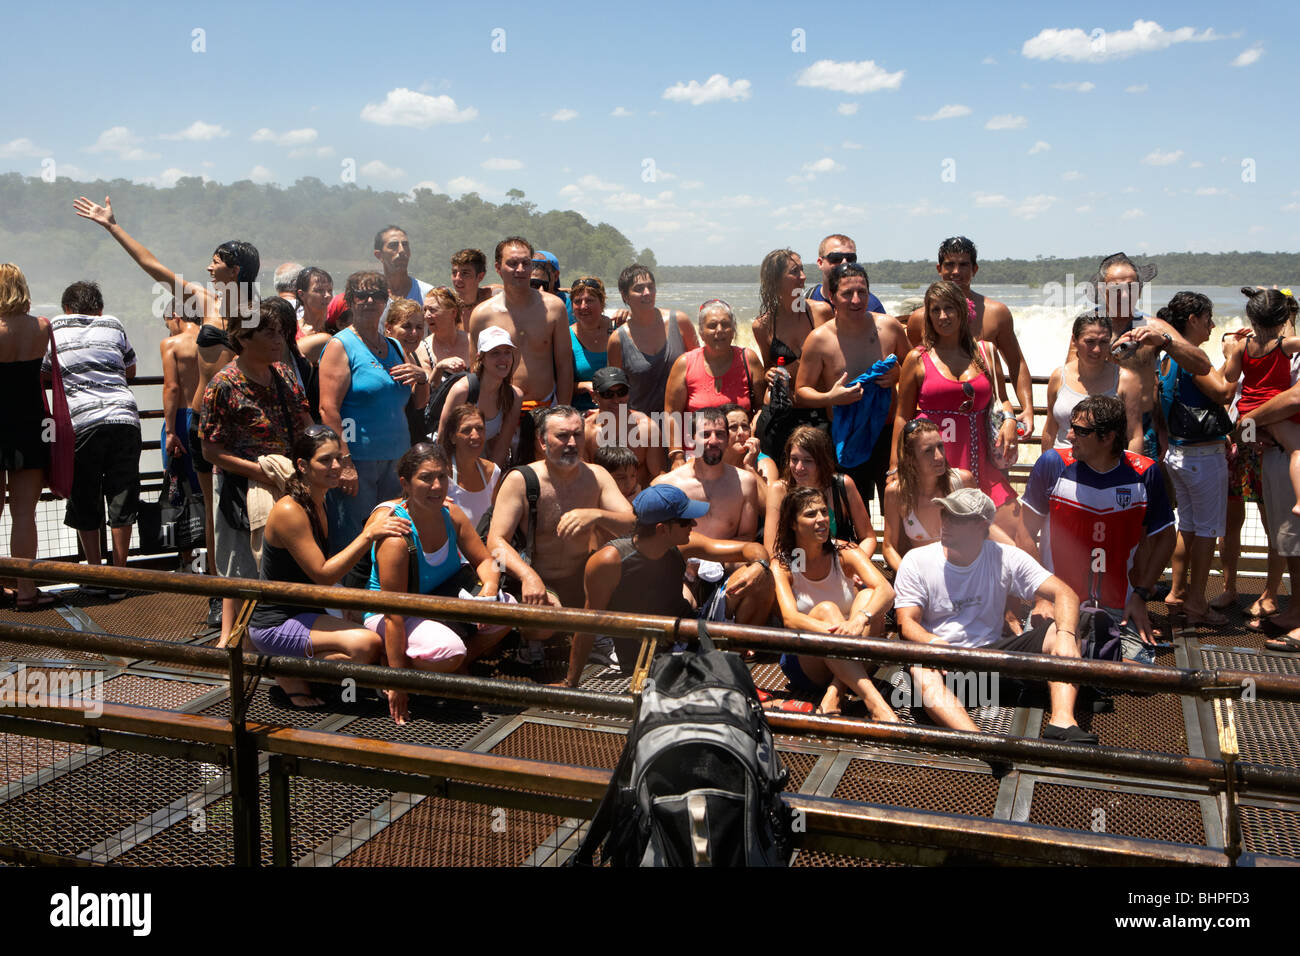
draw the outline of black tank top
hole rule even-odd
[[[691,617],[694,612],[682,593],[686,563],[677,548],[671,548],[663,557],[656,559],[649,558],[636,549],[630,537],[624,537],[609,542],[618,551],[622,565],[622,576],[609,601],[608,610],[647,614],[658,614],[675,617]]]
[[[315,584],[297,562],[288,550],[264,542],[260,575],[260,580],[286,583]],[[324,608],[295,605],[283,605],[259,601],[254,609],[249,622],[251,626],[261,628],[277,627],[289,619],[300,614],[325,614]]]

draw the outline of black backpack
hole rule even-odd
[[[461,379],[468,376],[468,391],[465,402],[471,404],[477,404],[480,392],[480,380],[473,372],[464,371],[447,375],[432,394],[424,410],[424,423],[427,435],[434,435],[437,431],[446,402],[453,385]]]
[[[778,755],[750,673],[737,654],[716,651],[703,621],[699,622],[699,650],[657,656],[641,696],[636,721],[628,736],[622,757],[583,842],[566,865],[591,866],[598,847],[605,863],[615,866],[786,866],[790,858],[792,817],[781,796],[788,774]]]

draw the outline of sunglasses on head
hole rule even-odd
[[[902,432],[903,437],[909,437],[919,429],[922,424],[929,424],[928,419],[920,418],[914,418],[905,423]]]
[[[1071,423],[1071,429],[1077,436],[1084,437],[1091,437],[1095,435],[1101,435],[1110,433],[1113,429],[1101,429],[1095,426],[1087,426]]]
[[[598,279],[592,278],[582,278],[575,281],[572,288],[583,287],[589,288],[603,294],[603,285]]]
[[[337,437],[333,429],[327,425],[318,423],[310,426],[304,430],[304,435],[311,439],[315,439],[319,437],[326,436],[333,438]]]
[[[857,259],[856,253],[837,252],[826,253],[825,259],[833,265],[837,265],[843,262],[856,263]]]

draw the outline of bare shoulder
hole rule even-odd
[[[503,293],[497,293],[479,302],[471,311],[469,322],[469,332],[473,332],[487,326],[491,318],[496,312],[494,305]]]
[[[984,317],[986,321],[993,321],[997,323],[1008,322],[1012,322],[1012,315],[1008,306],[1004,303],[986,296],[983,297],[984,307]]]

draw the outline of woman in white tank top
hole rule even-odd
[[[476,405],[462,404],[451,410],[446,419],[446,426],[440,430],[439,440],[452,464],[452,468],[447,500],[457,504],[475,527],[491,505],[501,476],[501,470],[493,462],[481,457],[487,439],[483,415]]]
[[[893,604],[894,591],[882,574],[857,548],[830,540],[828,507],[822,492],[811,488],[793,488],[782,504],[777,542],[777,559],[772,566],[778,603],[786,628],[845,636],[883,636],[885,611]],[[784,653],[780,663],[794,694],[820,696],[819,714],[839,714],[841,693],[845,689],[855,692],[865,704],[873,720],[896,722],[894,711],[875,688],[866,665],[858,661],[833,660],[811,655]],[[860,592],[854,585],[853,574],[867,584]]]
[[[945,455],[942,434],[936,425],[925,419],[913,419],[905,424],[900,435],[897,453],[898,472],[886,486],[884,501],[884,542],[882,553],[889,567],[896,572],[903,556],[910,549],[938,540],[940,525],[939,508],[930,499],[944,496],[961,487],[977,487],[970,471],[950,468]],[[1013,543],[994,525],[990,530],[991,538]]]
[[[1049,379],[1047,394],[1048,413],[1041,438],[1043,451],[1070,446],[1066,438],[1069,431],[1071,415],[1075,406],[1091,395],[1117,397],[1127,402],[1136,401],[1140,383],[1135,373],[1111,362],[1112,325],[1108,317],[1090,311],[1076,318],[1072,330],[1073,358],[1053,372]],[[1141,432],[1140,419],[1131,423],[1131,431]]]

